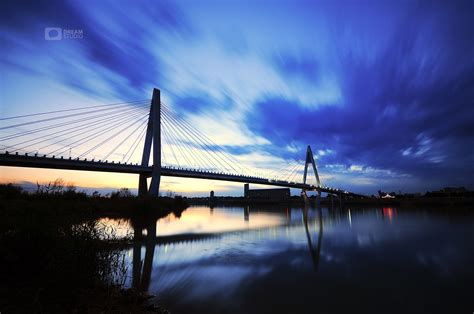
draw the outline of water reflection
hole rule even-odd
[[[320,255],[322,241],[323,233],[323,226],[322,209],[318,206],[317,210],[318,214],[319,229],[318,238],[317,242],[316,247],[313,247],[313,243],[308,223],[308,214],[309,208],[306,206],[303,211],[303,221],[305,228],[308,245],[309,250],[313,264],[314,270],[316,271],[318,270]]]
[[[383,215],[383,217],[387,217],[390,222],[392,222],[392,221],[396,215],[396,210],[392,208],[384,208],[382,209]]]
[[[157,237],[157,225],[160,225],[152,219],[138,218],[130,221],[130,226],[133,230],[132,277],[132,286],[142,291],[148,291],[152,274],[155,247],[159,241],[159,237]],[[319,262],[323,232],[323,222],[322,209],[318,207],[317,211],[318,215],[318,238],[315,246],[313,243],[310,228],[309,207],[305,207],[301,212],[302,219],[306,234],[308,248],[314,269],[317,272]],[[250,206],[243,207],[244,221],[248,223],[250,219]],[[289,227],[291,223],[291,210],[286,209],[286,224],[279,225]],[[201,238],[197,233],[195,236],[188,237],[189,241],[198,240]],[[146,248],[144,258],[142,259],[142,247]],[[213,211],[211,208],[210,215],[213,215]],[[272,225],[271,221],[267,226],[268,227]],[[172,241],[174,238],[166,238]],[[258,229],[253,231],[261,232]]]
[[[156,221],[152,220],[130,221],[129,226],[134,232],[133,246],[130,250],[130,285],[157,295],[152,301],[176,313],[206,312],[211,313],[257,313],[266,312],[289,313],[307,313],[313,302],[318,302],[323,312],[339,312],[349,310],[347,304],[356,304],[368,311],[383,308],[383,312],[391,312],[390,303],[398,311],[396,300],[405,300],[416,305],[412,310],[423,312],[422,304],[434,294],[444,294],[444,304],[468,304],[468,287],[474,282],[473,265],[474,221],[472,215],[455,219],[424,212],[398,211],[394,209],[341,209],[224,207],[192,207],[183,213],[180,219],[172,216]],[[431,312],[447,308],[429,303],[427,307]],[[342,296],[348,303],[339,302]],[[380,291],[391,292],[382,295]]]
[[[138,290],[147,291],[149,287],[152,270],[156,240],[156,221],[151,219],[137,218],[131,221],[131,226],[133,229],[133,257],[132,268],[133,266],[132,286],[138,289]],[[142,259],[142,244],[145,243],[145,256],[143,261]],[[146,230],[146,236],[142,235],[144,230]]]

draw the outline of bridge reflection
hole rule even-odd
[[[148,291],[152,275],[156,246],[165,243],[176,243],[192,241],[210,240],[228,234],[227,232],[212,234],[204,234],[164,236],[157,237],[157,230],[158,220],[144,217],[131,219],[130,224],[133,230],[132,270],[132,286],[139,291]],[[320,260],[320,255],[323,236],[323,216],[321,207],[315,209],[316,219],[310,218],[312,211],[309,207],[304,207],[301,212],[302,216],[302,223],[295,224],[291,219],[291,209],[285,209],[287,220],[285,226],[292,228],[302,226],[306,235],[308,249],[313,267],[314,271],[318,271]],[[243,219],[246,223],[250,223],[250,206],[243,207]],[[318,224],[317,241],[312,240],[315,238],[311,234],[310,224],[313,222]],[[256,229],[249,229],[239,231],[244,233],[261,230],[261,227]],[[212,207],[209,214],[212,215],[214,210]],[[235,231],[230,233],[235,235]]]
[[[317,208],[319,230],[318,235],[318,239],[315,247],[313,244],[311,233],[309,227],[309,222],[308,215],[309,207],[307,206],[302,210],[303,222],[307,239],[308,247],[311,257],[313,265],[315,271],[317,271],[319,266],[321,246],[322,242],[323,234],[323,222],[322,211],[320,207]]]
[[[140,218],[131,220],[131,225],[133,229],[133,262],[132,286],[141,291],[147,291],[149,287],[153,267],[153,263],[156,241],[156,220],[153,219],[149,220]],[[142,263],[142,248],[143,242],[145,245],[145,257]],[[142,235],[144,230],[146,230],[146,236]]]

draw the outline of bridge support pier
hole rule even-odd
[[[310,206],[310,202],[308,197],[307,196],[306,190],[302,190],[301,195],[302,196],[304,201],[305,207],[306,208]]]
[[[139,197],[144,197],[147,195],[148,191],[147,176],[144,174],[140,174],[139,177],[139,182],[138,193]]]

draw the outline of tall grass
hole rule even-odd
[[[27,193],[20,188],[11,184],[0,185],[0,313],[136,313],[149,312],[143,305],[144,296],[138,291],[124,290],[128,272],[125,253],[125,242],[130,239],[117,236],[116,230],[99,222],[100,217],[113,217],[140,218],[153,221],[166,215],[171,211],[179,214],[188,206],[182,198],[140,199],[131,195],[128,190],[122,189],[108,196],[92,195],[77,191],[72,184],[67,185],[60,179],[45,185],[38,185],[36,193]]]
[[[0,246],[2,250],[0,257],[0,311],[7,313],[44,313],[93,312],[108,313],[127,312],[130,306],[139,307],[131,312],[140,312],[140,303],[124,302],[121,292],[124,287],[128,274],[125,252],[121,244],[124,239],[116,236],[116,231],[94,219],[80,223],[68,216],[58,215],[53,211],[41,210],[20,216],[8,211],[0,211]]]

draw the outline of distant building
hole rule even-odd
[[[396,197],[396,193],[394,192],[389,193],[381,191],[380,189],[378,192],[379,199],[380,198],[384,199],[388,198],[391,199]]]
[[[291,195],[290,193],[290,189],[288,188],[261,189],[249,189],[249,184],[245,184],[244,187],[244,197],[247,199],[271,200],[289,200]]]

